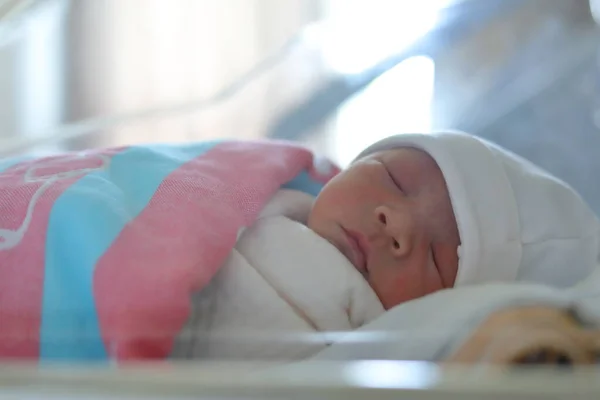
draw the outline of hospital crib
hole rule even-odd
[[[563,399],[574,395],[579,399],[600,399],[600,373],[595,369],[565,372],[543,369],[520,371],[501,370],[479,366],[461,368],[417,362],[374,361],[341,363],[306,362],[286,365],[263,363],[216,363],[138,364],[129,366],[7,363],[0,364],[0,399],[37,399],[44,398],[67,399],[221,399],[225,400],[296,399],[423,399],[427,400],[508,399]],[[138,135],[151,127],[155,130],[174,130],[196,121],[201,127],[204,122],[198,115],[216,108],[227,117],[236,118],[236,112],[252,101],[252,85],[277,67],[311,55],[310,46],[298,47],[298,40],[308,44],[319,29],[308,29],[285,45],[282,50],[247,75],[208,100],[191,98],[171,104],[137,108],[132,111],[112,113],[102,110],[90,116],[83,112],[58,123],[46,114],[45,124],[26,123],[16,129],[20,134],[0,137],[0,157],[28,154],[45,154],[67,149],[165,139],[161,136],[151,137]],[[292,112],[282,111],[265,128],[272,137],[300,140],[313,147],[323,146],[323,135],[307,135],[307,131],[315,132],[332,130],[331,126],[322,122],[326,115],[388,71],[410,55],[410,49],[404,53],[393,55],[373,63],[367,71],[352,75],[352,79],[336,80],[341,74],[332,67],[318,67],[318,72],[311,77],[313,81],[330,83],[313,92],[287,88],[294,93],[293,99],[285,99]],[[18,31],[31,13],[40,12],[51,3],[59,4],[56,9],[49,8],[45,12],[64,12],[65,2],[22,1],[0,0],[0,55],[6,58],[16,57],[10,51],[12,42],[20,40]],[[504,0],[486,9],[488,13],[498,13],[512,1]],[[242,100],[240,107],[227,106],[243,95],[248,86],[250,91],[249,100]],[[595,44],[587,35],[581,50],[586,54]],[[443,31],[440,37],[451,37],[456,31]],[[182,136],[176,140],[195,140],[199,136]],[[338,161],[344,164],[345,154],[338,154]],[[49,88],[53,86],[42,80],[41,87]],[[35,31],[35,23],[27,29]]]

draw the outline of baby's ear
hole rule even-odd
[[[565,310],[543,307],[523,307],[495,312],[483,323],[478,328],[462,347],[446,361],[450,363],[474,364],[511,365],[515,366],[534,365],[574,366],[591,365],[597,362],[600,354],[600,332],[586,329]]]

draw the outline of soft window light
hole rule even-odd
[[[356,74],[374,66],[391,56],[398,54],[432,29],[438,21],[439,11],[453,0],[429,0],[423,1],[401,0],[329,0],[326,13],[329,17],[324,24],[321,37],[321,46],[326,64],[334,71],[341,74]],[[357,154],[369,144],[393,134],[404,132],[428,132],[431,128],[431,106],[433,97],[435,68],[433,60],[423,55],[406,60],[382,75],[364,90],[341,107],[334,121],[330,152],[333,159],[342,166],[348,165]]]
[[[360,151],[369,145],[390,135],[407,132],[428,132],[431,128],[431,107],[433,96],[435,68],[433,60],[427,57],[420,56],[407,59],[378,78],[362,92],[341,107],[335,118],[331,153],[335,161],[344,167],[348,165]]]

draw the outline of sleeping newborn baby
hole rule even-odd
[[[343,294],[349,290],[336,283],[335,271],[344,271],[348,262],[362,275],[385,310],[444,289],[493,282],[517,282],[538,283],[559,288],[569,287],[585,279],[595,267],[598,253],[598,222],[592,211],[570,187],[517,156],[483,140],[460,132],[423,135],[398,135],[379,142],[362,152],[349,167],[330,180],[314,199],[294,191],[279,194],[272,202],[288,208],[277,219],[259,218],[256,227],[243,234],[227,264],[212,285],[218,295],[212,296],[213,321],[210,326],[195,326],[192,331],[212,331],[213,340],[203,341],[203,355],[218,358],[264,358],[266,349],[245,344],[234,345],[229,332],[261,332],[268,343],[265,347],[292,358],[316,353],[324,344],[297,347],[279,345],[265,333],[279,325],[270,312],[261,317],[243,318],[255,314],[253,302],[262,291],[253,290],[246,275],[235,278],[233,258],[244,258],[256,267],[279,254],[279,258],[270,269],[265,267],[262,275],[284,270],[297,271],[294,282],[307,280],[302,293],[321,293],[312,310],[326,309],[328,304],[340,304],[330,288],[339,287]],[[381,309],[363,287],[354,304],[362,303],[360,317],[345,330],[376,326]],[[332,321],[317,325],[317,332],[336,331],[341,327]],[[290,284],[288,276],[280,272],[279,285]],[[314,332],[300,325],[295,325],[298,332]],[[302,343],[304,336],[295,336],[296,344]],[[309,316],[303,320],[313,324],[316,319]],[[329,321],[328,314],[322,313],[321,321]],[[294,222],[280,218],[287,213]]]
[[[190,354],[189,345],[180,343],[179,352],[195,358],[282,358],[314,353],[319,344],[307,346],[299,335],[294,343],[279,344],[272,336],[281,337],[290,325],[295,333],[310,333],[303,326],[303,322],[315,324],[315,318],[310,315],[304,321],[294,313],[284,312],[277,313],[278,295],[273,293],[270,299],[265,298],[269,288],[257,288],[259,279],[253,277],[257,270],[279,292],[291,292],[281,287],[296,286],[300,296],[287,303],[296,304],[304,298],[311,300],[314,307],[304,303],[303,311],[317,310],[323,314],[317,327],[319,332],[351,330],[371,321],[383,311],[396,305],[454,285],[458,264],[459,234],[445,181],[435,161],[423,150],[406,147],[375,152],[359,160],[328,183],[314,201],[298,192],[280,192],[273,200],[254,227],[242,235],[232,255],[211,287],[213,295],[205,289],[196,307],[213,310],[211,315],[205,312],[194,320],[204,322],[185,331],[210,332],[210,337],[200,340],[195,336],[194,349]],[[335,324],[335,312],[325,313],[328,307],[337,304],[349,288],[335,281],[353,282],[340,276],[350,275],[348,261],[364,278],[376,294],[376,299],[365,287],[353,301],[354,308],[349,308],[352,320],[357,320],[355,310],[363,310],[359,322],[352,325]],[[276,204],[283,204],[296,215],[287,214],[294,222],[281,218],[282,212],[267,212]],[[261,316],[254,316],[258,307],[262,310]],[[360,288],[360,282],[355,282],[353,287]],[[307,286],[298,287],[304,280]],[[232,332],[241,336],[236,340]],[[307,225],[316,235],[306,230]],[[267,217],[271,213],[279,216]]]

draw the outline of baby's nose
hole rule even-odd
[[[408,214],[391,208],[386,206],[380,206],[376,208],[375,213],[379,224],[385,234],[390,249],[393,254],[398,257],[402,257],[410,253],[414,238],[414,224]]]

